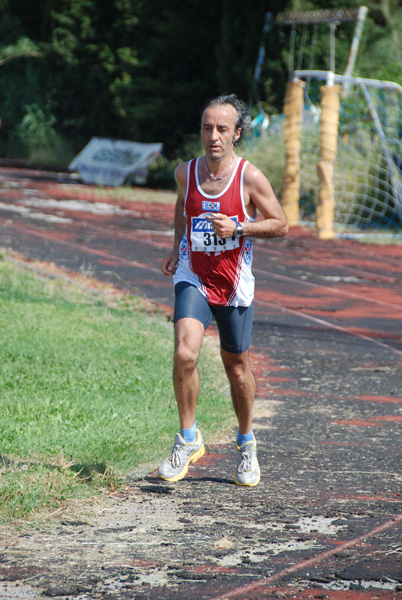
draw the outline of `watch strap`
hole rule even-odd
[[[243,234],[243,228],[240,222],[236,221],[236,226],[235,233],[236,237],[241,237]]]

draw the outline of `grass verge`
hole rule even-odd
[[[64,279],[42,278],[29,270],[0,259],[0,392],[1,404],[0,437],[0,521],[25,517],[45,507],[53,509],[72,498],[92,495],[105,489],[119,487],[138,471],[155,465],[171,446],[178,422],[171,376],[173,345],[173,328],[166,316],[150,309],[143,300],[130,296],[113,296],[107,293],[93,294],[86,288]],[[205,344],[199,363],[202,385],[197,416],[206,439],[216,433],[217,425],[223,429],[234,423],[225,378],[215,344]]]

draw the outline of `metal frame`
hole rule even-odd
[[[345,75],[341,75],[333,74],[333,81],[336,83],[353,83],[368,87],[381,88],[397,91],[402,97],[402,86],[394,82],[362,78]],[[297,79],[327,79],[329,71],[311,70],[296,70],[293,75]]]
[[[334,24],[342,22],[358,21],[361,9],[367,7],[359,7],[361,8],[347,9],[330,9],[311,11],[297,11],[281,12],[277,14],[274,20],[276,24],[288,25],[305,24]]]
[[[330,68],[327,80],[328,85],[331,85],[333,81],[331,75],[335,73],[335,35],[337,25],[342,22],[347,22],[356,21],[355,29],[345,71],[345,75],[351,75],[353,71],[359,46],[364,23],[366,18],[368,9],[364,5],[358,8],[348,9],[330,9],[310,11],[298,11],[280,12],[274,18],[271,12],[266,12],[257,60],[254,73],[254,80],[256,84],[259,82],[262,68],[265,58],[265,38],[272,24],[279,25],[289,25],[292,27],[291,36],[291,49],[289,63],[289,80],[294,76],[294,49],[296,30],[296,24],[302,24],[305,26],[302,39],[302,48],[303,54],[306,37],[306,29],[307,25],[314,25],[315,29],[319,24],[328,24],[330,29]],[[297,69],[301,69],[302,56],[299,55]],[[316,28],[312,37],[315,41]]]
[[[329,74],[333,82],[342,84],[349,87],[353,84],[360,86],[370,109],[374,124],[380,140],[387,164],[392,186],[394,191],[394,198],[395,208],[399,215],[402,216],[402,186],[397,175],[398,172],[390,152],[386,144],[386,139],[384,133],[378,114],[367,90],[367,88],[385,89],[397,92],[402,99],[402,86],[394,82],[362,78],[345,75],[338,75],[325,71],[303,70],[295,70],[294,75],[295,79],[328,79]]]
[[[311,11],[297,11],[279,12],[273,20],[273,23],[279,25],[289,25],[292,27],[291,42],[291,56],[293,56],[294,48],[295,27],[299,24],[306,26],[311,25],[328,24],[330,31],[330,58],[329,71],[335,74],[335,36],[337,25],[343,22],[351,22],[356,21],[355,29],[345,71],[345,75],[351,75],[355,64],[364,23],[367,15],[368,9],[364,5],[358,8],[348,9],[330,9]],[[289,66],[289,71],[293,71],[293,57]],[[329,84],[332,82],[329,77]]]

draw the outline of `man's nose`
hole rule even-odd
[[[217,140],[218,138],[218,132],[217,128],[212,128],[211,131],[210,136],[212,140]]]

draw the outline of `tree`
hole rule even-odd
[[[130,0],[112,0],[107,3],[97,3],[92,0],[47,0],[38,7],[25,0],[16,0],[16,5],[3,7],[4,18],[0,25],[1,36],[8,41],[22,35],[38,48],[42,58],[35,65],[31,60],[19,61],[19,65],[10,69],[7,64],[0,70],[1,98],[3,119],[7,124],[6,139],[16,142],[16,132],[20,131],[19,142],[28,145],[28,137],[24,141],[20,126],[31,112],[33,106],[38,107],[37,115],[43,114],[46,122],[54,124],[59,134],[69,139],[77,150],[93,135],[117,136],[127,130],[127,121],[114,100],[113,92],[116,81],[126,81],[137,66],[136,52],[132,45],[132,37],[138,22],[135,15],[136,3]]]
[[[172,152],[199,128],[201,105],[207,97],[215,94],[217,89],[216,79],[215,41],[219,35],[219,6],[214,3],[200,3],[196,0],[189,0],[184,3],[180,0],[149,0],[141,5],[138,16],[141,26],[137,31],[136,45],[138,60],[138,67],[131,83],[125,87],[118,82],[115,89],[115,95],[121,107],[125,111],[131,130],[131,135],[144,141],[162,141],[168,153]]]
[[[197,0],[81,0],[0,0],[0,102],[3,124],[1,150],[6,155],[14,144],[14,153],[27,154],[34,145],[59,142],[60,147],[70,144],[74,154],[94,135],[143,141],[162,142],[169,157],[177,154],[198,129],[201,110],[205,100],[220,93],[236,93],[245,100],[260,100],[268,112],[281,112],[287,78],[291,28],[272,26],[265,37],[266,59],[258,86],[253,79],[266,11],[342,8],[346,0],[270,0],[262,1],[219,0],[201,3]],[[369,12],[355,71],[362,76],[400,78],[402,43],[399,35],[402,19],[400,0],[369,0]],[[338,26],[336,41],[336,70],[343,73],[352,38],[354,23]],[[328,27],[323,26],[318,32],[314,68],[328,69],[329,42]],[[297,28],[295,48],[300,48],[302,28]],[[348,6],[358,6],[361,0],[349,0]],[[305,59],[310,56],[306,46]]]

